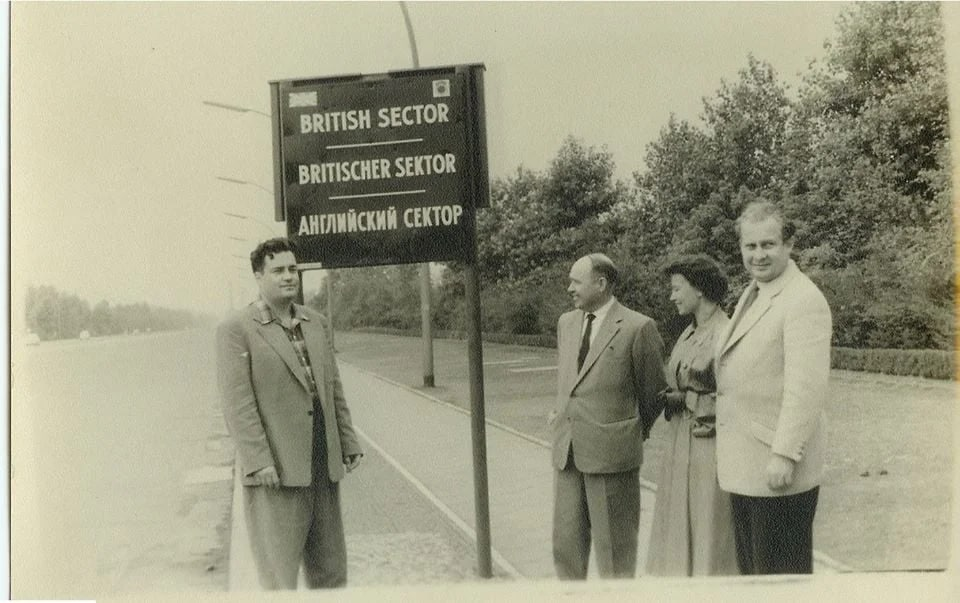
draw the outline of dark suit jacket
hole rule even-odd
[[[623,306],[615,301],[604,319],[580,371],[576,369],[584,311],[576,310],[563,314],[558,321],[558,390],[556,406],[550,418],[553,434],[553,464],[558,469],[565,468],[571,444],[577,469],[586,473],[616,473],[638,468],[642,461],[642,444],[654,422],[663,409],[656,396],[666,386],[663,371],[663,344],[654,320]]]
[[[227,425],[235,443],[245,485],[254,485],[251,474],[270,465],[276,466],[282,486],[309,486],[312,481],[312,470],[314,406],[304,373],[291,342],[278,322],[262,323],[256,305],[252,304],[228,317],[217,329],[217,362],[219,391]],[[309,308],[296,305],[296,313],[303,318],[301,328],[320,395],[330,479],[335,482],[343,478],[345,457],[362,452],[353,428],[324,316]]]

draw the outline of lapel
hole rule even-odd
[[[614,301],[602,323],[584,361],[584,363],[578,375],[577,384],[589,370],[599,357],[601,353],[607,346],[614,336],[619,332],[623,318],[619,302]],[[578,329],[578,343],[580,339]]]
[[[303,369],[291,343],[282,326],[275,320],[265,324],[261,322],[259,313],[255,308],[253,318],[257,323],[257,330],[264,339],[273,349],[284,362],[297,380],[306,391],[310,391]],[[318,370],[317,366],[323,364],[319,361],[323,358],[316,342],[318,338],[314,329],[318,328],[309,320],[301,320],[301,330],[305,339],[315,380],[318,384],[322,383],[322,369]],[[297,307],[296,314],[302,317],[302,312]],[[322,326],[320,332],[322,338]]]
[[[768,295],[758,296],[749,309],[743,307],[744,303],[751,290],[757,286],[756,281],[752,281],[742,295],[732,318],[728,326],[720,340],[721,342],[717,356],[721,356],[732,347],[748,332],[752,329],[774,304],[774,300],[781,294],[788,283],[796,275],[797,267],[791,259],[787,268],[782,276],[770,290]],[[744,320],[744,313],[750,310]]]

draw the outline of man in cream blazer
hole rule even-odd
[[[726,331],[719,336],[716,361],[717,385],[717,457],[719,486],[731,494],[739,568],[742,574],[812,573],[812,531],[825,455],[825,414],[830,366],[831,312],[822,293],[791,259],[793,228],[771,202],[749,204],[737,221],[743,263],[753,279],[741,297]]]
[[[620,276],[613,262],[604,254],[591,254],[578,259],[570,271],[570,291],[576,309],[560,316],[558,323],[558,403],[550,415],[553,443],[552,454],[555,471],[555,498],[553,536],[554,563],[560,579],[586,579],[592,537],[600,577],[631,577],[635,575],[639,518],[639,470],[643,454],[642,445],[662,407],[657,395],[666,386],[663,373],[663,344],[654,320],[620,305],[612,294]]]

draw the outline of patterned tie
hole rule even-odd
[[[578,372],[580,371],[590,348],[590,343],[592,323],[595,318],[595,314],[589,313],[586,316],[587,322],[579,350],[578,357]]]

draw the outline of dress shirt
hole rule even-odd
[[[595,317],[591,326],[590,343],[591,347],[592,347],[604,319],[615,301],[615,297],[611,297],[602,306],[591,312],[584,311],[582,319],[581,334],[581,341],[587,325],[586,314],[590,313],[594,314]]]
[[[291,343],[297,356],[304,373],[312,394],[315,400],[320,400],[319,392],[300,324],[304,321],[309,321],[309,317],[304,314],[295,303],[291,308],[291,325],[288,329],[280,319],[275,316],[267,303],[263,299],[258,299],[255,304],[259,314],[259,319],[262,324],[268,324],[275,321],[281,327]]]

